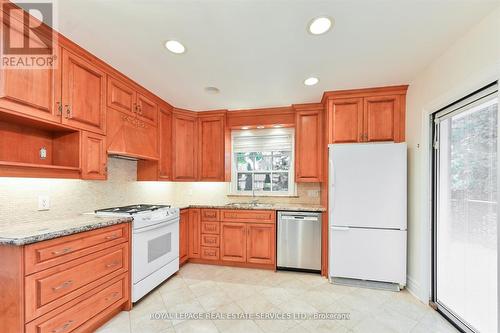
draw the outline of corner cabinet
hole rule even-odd
[[[388,141],[401,142],[405,141],[405,115],[406,93],[408,86],[395,86],[393,87],[386,87],[330,92],[325,94],[328,120],[328,143],[344,143]]]
[[[323,111],[323,106],[320,104],[310,104],[306,105],[298,105],[294,106],[296,112],[295,163],[295,182],[320,182],[322,179],[322,159],[323,125],[322,119]]]
[[[185,112],[179,113],[174,109],[172,120],[172,146],[173,150],[172,159],[172,180],[177,181],[196,181],[198,177],[198,120],[196,114],[192,114]]]

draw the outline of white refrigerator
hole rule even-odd
[[[333,144],[329,146],[329,278],[347,278],[394,283],[406,286],[407,222],[407,147],[405,143],[371,143],[367,144]]]

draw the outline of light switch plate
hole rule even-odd
[[[38,211],[43,211],[50,210],[50,197],[46,195],[41,195],[39,196],[38,197]]]

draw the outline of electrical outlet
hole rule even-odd
[[[50,209],[50,197],[45,195],[41,195],[39,196],[38,197],[38,211],[45,211]]]

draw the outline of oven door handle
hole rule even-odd
[[[154,224],[150,226],[145,227],[133,230],[133,234],[137,234],[153,230],[161,228],[172,224],[178,222],[178,219],[174,219],[166,222],[161,222]]]

